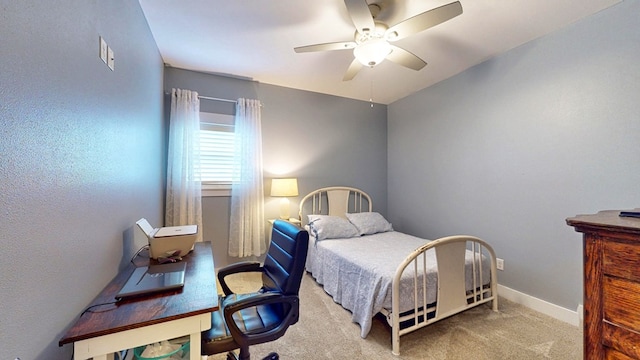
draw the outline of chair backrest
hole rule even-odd
[[[263,275],[263,289],[266,291],[279,291],[286,295],[298,295],[299,290],[304,270],[308,248],[309,236],[307,231],[302,229],[297,226],[282,220],[276,220],[273,225],[270,245],[263,266],[264,270]]]

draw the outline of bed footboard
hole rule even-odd
[[[403,263],[398,266],[392,286],[392,312],[386,315],[391,324],[392,338],[392,353],[399,356],[400,336],[418,329],[437,321],[468,309],[491,301],[493,310],[498,311],[497,278],[496,261],[495,252],[489,244],[479,238],[470,236],[449,236],[432,241],[417,249],[405,259]],[[434,249],[437,263],[437,290],[436,303],[427,304],[427,276],[418,276],[426,273],[428,264],[426,253],[429,249]],[[406,271],[413,272],[413,306],[413,310],[400,314],[400,281]],[[487,264],[490,268],[488,272],[489,278],[485,275]]]

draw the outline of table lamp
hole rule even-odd
[[[280,204],[280,218],[285,220],[289,220],[290,216],[290,206],[288,197],[294,196],[298,196],[298,187],[296,178],[279,178],[275,179],[272,179],[271,194],[272,197],[282,197]]]

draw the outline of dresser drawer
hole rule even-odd
[[[613,241],[608,241],[603,243],[603,257],[602,266],[604,274],[615,276],[631,280],[640,281],[640,245]]]
[[[606,276],[605,275],[603,283],[603,305],[604,319],[612,323],[640,333],[640,284],[629,280]]]
[[[637,359],[628,356],[615,350],[611,349],[606,349],[605,352],[605,360],[635,360]]]
[[[605,358],[609,360],[614,359],[640,359],[640,334],[620,327],[605,321],[603,325],[603,333],[602,342],[607,348]]]

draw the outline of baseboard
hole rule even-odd
[[[534,297],[502,285],[498,285],[498,295],[508,300],[525,306],[539,312],[572,325],[575,326],[581,326],[582,320],[582,304],[578,305],[577,311],[573,311]]]

